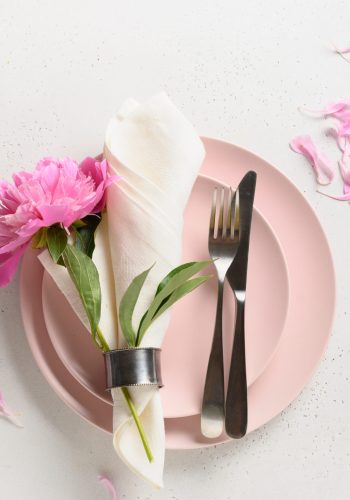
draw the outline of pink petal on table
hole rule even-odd
[[[344,185],[343,186],[343,190],[344,194],[346,194],[350,192],[350,169],[346,168],[346,163],[349,159],[350,155],[350,138],[346,136],[345,143],[345,147],[343,152],[342,157],[338,162],[340,171],[343,181]]]
[[[100,475],[98,478],[99,480],[103,485],[108,493],[109,493],[110,497],[111,500],[117,500],[117,496],[115,488],[113,484],[109,478],[103,475]]]
[[[317,183],[321,185],[325,185],[330,184],[334,176],[334,170],[326,156],[318,152],[312,140],[309,136],[297,136],[291,141],[290,146],[292,150],[306,157],[309,162],[313,168],[315,172]]]
[[[300,108],[301,111],[311,114],[317,117],[334,117],[342,121],[346,119],[349,119],[350,115],[350,99],[345,99],[333,102],[328,105],[323,109],[319,110],[314,110],[307,108]]]
[[[345,54],[350,53],[350,46],[345,47],[343,48],[339,48],[335,46],[334,45],[334,50],[339,54]]]
[[[350,170],[346,168],[345,164],[343,160],[340,160],[339,163],[339,167],[343,181],[344,185],[343,186],[343,190],[344,194],[346,194],[350,193]]]
[[[335,195],[331,195],[321,191],[317,190],[317,192],[329,198],[340,201],[350,201],[350,192],[347,193],[339,196]]]
[[[349,119],[342,121],[339,125],[338,129],[338,133],[340,137],[349,137],[350,135],[350,120]]]
[[[339,129],[334,127],[332,127],[327,130],[326,135],[327,135],[334,138],[336,142],[338,147],[343,154],[345,150],[346,141],[346,139],[345,137],[340,135],[339,133]]]
[[[19,420],[16,414],[10,409],[5,400],[1,391],[0,392],[0,416],[7,418],[8,420],[18,427],[23,428],[22,424]]]
[[[344,148],[342,152],[342,156],[340,161],[342,161],[345,165],[348,160],[349,160],[350,156],[350,136],[345,136],[347,137],[344,137],[345,142],[344,143]]]

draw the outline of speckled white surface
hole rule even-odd
[[[333,334],[326,354],[316,374],[298,399],[277,418],[242,441],[200,451],[166,453],[165,490],[156,492],[129,473],[114,455],[109,437],[81,420],[58,399],[41,375],[28,350],[19,313],[18,280],[0,293],[0,386],[11,405],[21,411],[25,428],[21,431],[0,419],[0,500],[95,500],[108,498],[96,479],[99,472],[109,473],[117,486],[118,499],[209,500],[347,500],[350,496],[350,339],[348,317],[350,293],[349,228],[350,207],[316,195],[313,177],[301,158],[288,150],[288,142],[298,132],[311,132],[335,159],[337,152],[331,141],[324,137],[324,124],[300,115],[296,109],[302,104],[318,107],[335,98],[350,97],[350,65],[330,52],[326,45],[331,41],[343,44],[350,42],[350,2],[343,0],[197,1],[88,1],[0,0],[0,175],[7,178],[19,167],[32,168],[36,160],[45,154],[81,156],[100,151],[106,121],[125,97],[144,98],[164,88],[202,134],[226,139],[248,148],[268,159],[296,183],[317,211],[330,241],[335,261],[338,281],[338,305]]]

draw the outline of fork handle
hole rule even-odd
[[[218,295],[215,325],[213,339],[208,365],[205,383],[202,406],[201,419],[201,430],[203,435],[209,438],[214,438],[220,436],[224,430],[225,410],[224,371],[223,356],[222,329],[223,290],[224,286],[224,281],[218,280]]]
[[[246,362],[245,351],[245,300],[236,296],[236,320],[234,338],[229,376],[228,383],[228,387],[226,401],[226,407],[225,428],[228,435],[233,438],[241,438],[246,434],[248,413],[247,396]]]

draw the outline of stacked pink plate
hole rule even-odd
[[[246,338],[249,416],[248,431],[252,431],[277,415],[298,395],[311,376],[322,356],[330,334],[335,306],[335,275],[330,251],[325,235],[313,210],[295,186],[275,168],[253,154],[234,145],[213,139],[203,139],[206,150],[206,158],[186,209],[183,239],[183,261],[200,260],[208,258],[207,241],[211,194],[214,186],[227,185],[236,186],[247,170],[255,170],[258,175],[251,238],[247,291],[247,327]],[[108,432],[112,432],[112,407],[110,397],[105,388],[103,356],[94,346],[87,332],[49,276],[44,271],[32,250],[24,257],[21,279],[21,303],[24,326],[33,354],[46,379],[64,402],[85,419]],[[163,383],[162,396],[165,418],[167,447],[171,449],[184,449],[202,447],[228,440],[226,435],[214,440],[205,439],[200,432],[200,407],[213,330],[216,302],[216,285],[213,279],[211,284],[201,288],[181,301],[173,308],[170,326],[163,346],[162,361]],[[225,294],[224,341],[226,368],[230,359],[235,311],[231,292],[228,286]]]

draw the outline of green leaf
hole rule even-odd
[[[48,229],[46,238],[48,249],[54,262],[58,262],[61,256],[67,245],[67,234],[65,230],[58,225],[54,225],[49,228]]]
[[[62,257],[62,256],[58,259],[57,264],[62,266],[65,267],[64,261]]]
[[[189,262],[187,263],[181,264],[181,265],[175,268],[171,271],[165,277],[159,284],[155,295],[158,295],[173,276],[174,276],[184,269],[185,269],[191,266],[197,262]],[[142,327],[144,321],[147,315],[148,311],[146,311],[141,319],[138,331],[140,331]],[[168,299],[167,298],[162,301],[164,302]],[[161,307],[162,303],[160,306]]]
[[[73,223],[73,227],[78,228],[84,227],[88,224],[81,219],[79,219],[77,220]]]
[[[101,313],[101,291],[98,270],[90,257],[86,255],[77,248],[70,245],[67,245],[62,255],[64,263],[79,293],[89,321],[92,335],[95,336],[97,331]]]
[[[159,283],[156,293],[156,295],[161,291],[170,280],[170,279],[184,269],[186,269],[196,263],[194,262],[190,262],[183,264],[175,268]]]
[[[179,266],[173,270],[165,277],[157,288],[157,292],[149,308],[140,322],[137,338],[138,343],[140,342],[144,334],[154,320],[155,315],[164,300],[177,288],[182,285],[194,275],[212,263],[212,260],[207,261],[193,262]]]
[[[75,246],[85,254],[92,257],[95,246],[95,242],[94,238],[95,232],[97,227],[101,221],[101,217],[95,215],[91,215],[86,217],[81,221],[82,225],[75,226],[75,222],[74,224],[76,231],[76,235]]]
[[[136,333],[133,328],[132,323],[132,318],[135,307],[142,288],[145,281],[149,273],[153,266],[142,273],[135,277],[127,289],[122,298],[120,303],[119,310],[119,319],[121,328],[128,345],[131,347],[136,347]]]
[[[47,228],[45,227],[43,228],[42,228],[33,236],[32,241],[32,247],[36,249],[40,249],[46,246],[46,242]]]
[[[173,276],[174,276],[184,269],[185,269],[191,266],[197,262],[188,262],[183,264],[182,264],[171,271],[165,277],[159,284],[155,295],[158,295]],[[141,319],[139,326],[139,332],[142,327],[142,325],[147,315],[148,311],[146,311]],[[168,297],[164,299],[164,300],[159,307],[161,307],[164,301],[165,302],[166,301]]]
[[[201,285],[213,277],[210,275],[206,275],[204,276],[200,276],[189,280],[175,289],[174,292],[165,299],[153,317],[153,321],[156,319],[179,300],[194,290]]]

